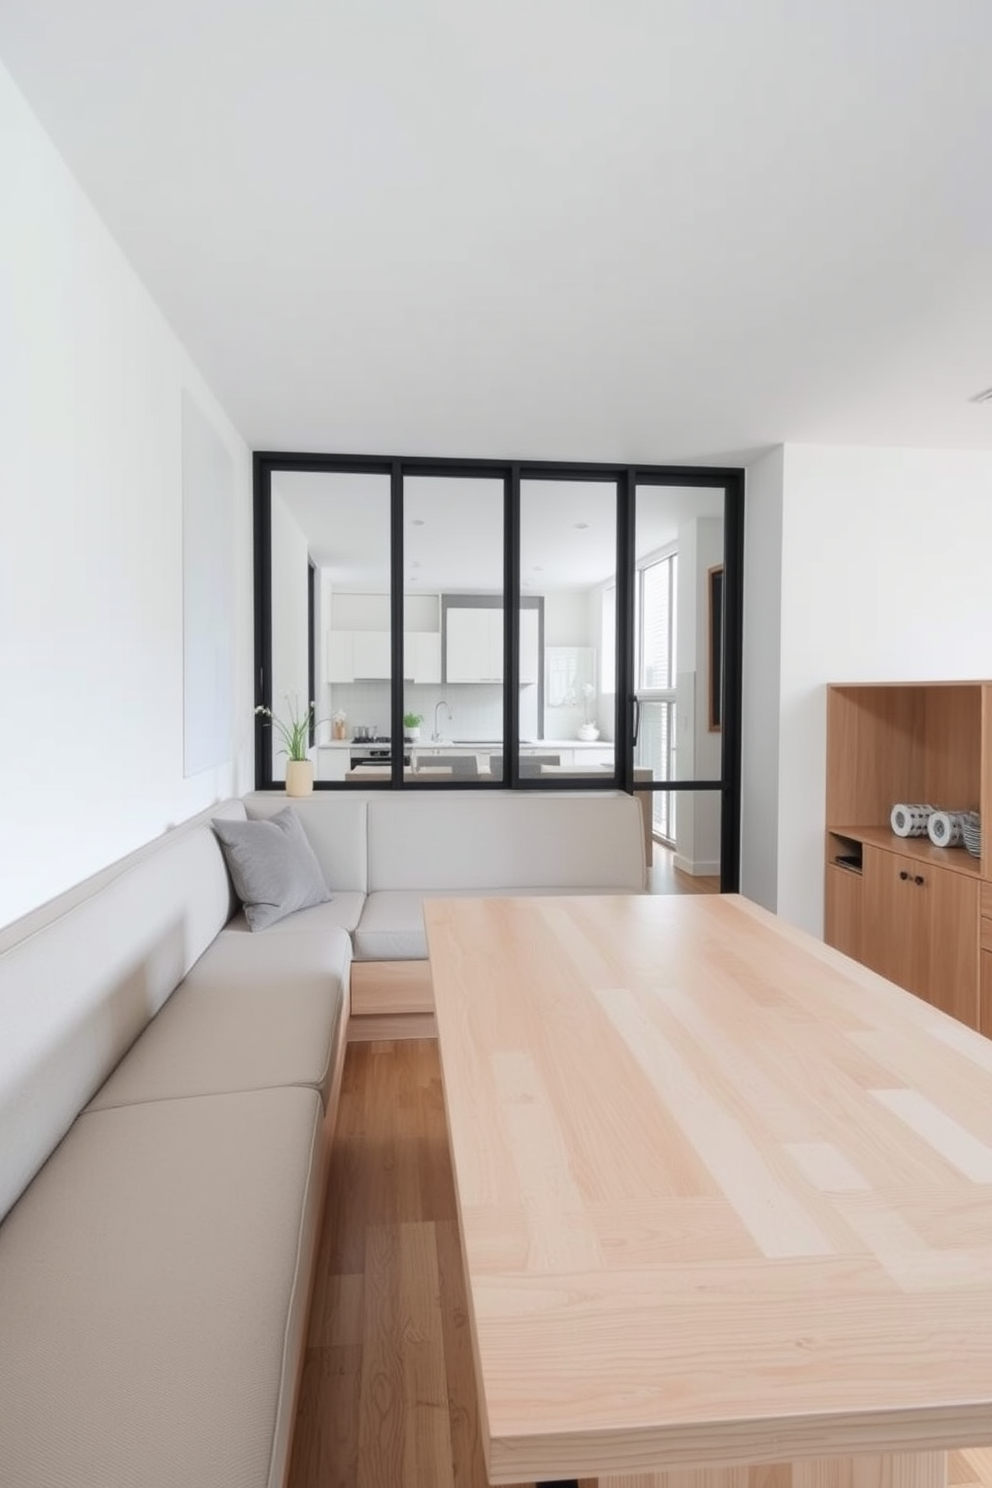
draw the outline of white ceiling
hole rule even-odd
[[[404,586],[406,593],[493,592],[503,589],[503,484],[497,480],[412,477],[404,485]],[[306,536],[312,561],[328,570],[336,591],[388,592],[390,482],[387,476],[275,471],[272,478],[272,494],[282,500]],[[524,481],[521,485],[521,588],[540,594],[563,588],[588,589],[616,572],[616,499],[614,486],[590,482]],[[723,519],[723,489],[638,486],[635,502],[635,555],[640,559],[675,541],[681,525],[695,518]]]
[[[783,440],[992,447],[992,410],[967,401],[992,382],[992,6],[985,0],[375,0],[1,0],[0,57],[247,440],[254,448],[563,459],[731,461]]]

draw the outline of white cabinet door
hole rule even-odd
[[[354,675],[353,631],[330,630],[327,635],[326,669],[328,682],[353,682]]]
[[[332,747],[317,747],[317,766],[316,779],[330,781],[344,780],[350,763],[350,753],[349,748]]]
[[[441,683],[441,649],[439,632],[424,632],[410,631],[404,635],[404,679],[414,683],[437,684]]]
[[[521,684],[536,684],[539,677],[539,645],[538,612],[536,608],[523,608],[520,612],[520,641],[519,680]]]
[[[354,679],[388,679],[390,675],[390,631],[353,631]]]
[[[446,682],[502,682],[502,609],[474,608],[449,608],[447,612]]]

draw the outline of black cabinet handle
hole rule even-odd
[[[900,880],[906,881],[910,878],[910,874],[906,870],[901,870],[899,874]]]
[[[915,875],[914,881],[916,885],[923,885],[925,881],[923,876],[919,875]]]

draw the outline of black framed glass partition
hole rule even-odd
[[[317,790],[417,789],[626,790],[643,802],[648,854],[656,843],[687,873],[720,876],[724,890],[738,886],[743,472],[736,470],[264,453],[255,456],[255,533],[257,702],[279,713],[312,691],[317,721],[312,748]],[[285,773],[276,738],[260,718],[256,738],[256,785],[278,789]]]

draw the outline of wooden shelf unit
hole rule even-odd
[[[979,810],[984,824],[992,819],[992,681],[831,684],[827,696],[825,939],[830,944],[983,1032],[992,1035],[992,857],[988,830],[983,831],[983,858],[974,858],[963,848],[937,848],[926,838],[900,838],[890,830],[889,815],[895,802],[928,803],[942,810]]]

